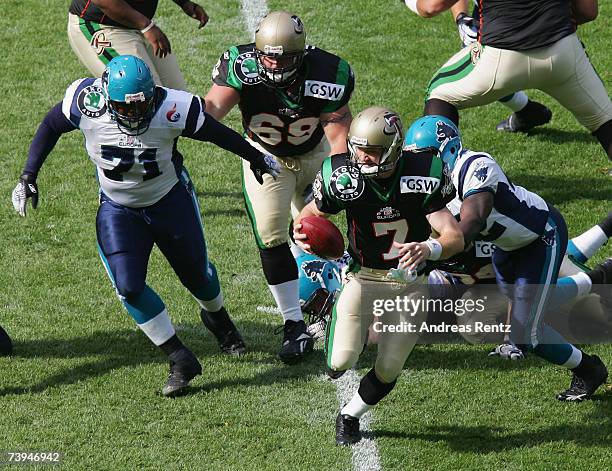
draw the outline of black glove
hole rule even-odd
[[[474,19],[462,12],[456,17],[456,22],[459,36],[464,47],[477,41],[478,37],[478,26]]]
[[[263,184],[263,174],[270,174],[275,181],[279,174],[281,169],[279,164],[273,156],[269,154],[260,154],[260,158],[256,160],[251,161],[250,168],[259,184]]]
[[[38,205],[38,199],[39,195],[35,177],[28,174],[23,174],[20,178],[18,183],[12,193],[12,201],[14,208],[21,216],[26,217],[26,210],[27,200],[31,197],[32,204],[32,208],[36,209]]]

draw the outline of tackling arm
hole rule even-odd
[[[331,146],[330,155],[344,153],[348,151],[347,142],[347,138],[352,119],[350,108],[349,108],[348,104],[331,113],[322,113],[320,116],[320,120],[327,138]]]
[[[577,25],[583,24],[592,21],[596,19],[598,15],[598,0],[572,0],[571,3],[572,12]]]
[[[459,226],[463,234],[466,248],[486,226],[486,221],[493,208],[494,198],[493,192],[485,191],[481,191],[465,198],[461,205]]]

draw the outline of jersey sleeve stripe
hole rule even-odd
[[[466,179],[468,171],[472,163],[477,159],[484,156],[480,154],[475,154],[467,158],[465,162],[462,163],[462,166],[459,172],[458,183],[457,194],[462,202],[465,197],[463,191],[464,183]]]
[[[205,119],[204,114],[202,111],[201,99],[197,96],[193,96],[186,121],[185,128],[185,134],[192,135],[196,133],[200,129],[204,123]]]

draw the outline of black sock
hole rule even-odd
[[[582,350],[582,358],[580,364],[575,368],[571,370],[575,374],[580,377],[582,377],[589,372],[592,366],[594,361],[593,357],[587,354]]]
[[[226,335],[230,330],[235,330],[235,326],[231,320],[225,308],[223,307],[218,311],[212,312],[201,309],[205,312],[201,317],[203,322],[207,329],[211,331],[216,336],[218,340],[222,340],[222,337]]]
[[[374,367],[361,380],[358,392],[364,402],[369,405],[375,405],[387,395],[389,394],[396,384],[396,379],[391,383],[383,383],[376,377]]]
[[[165,353],[165,354],[169,356],[178,350],[185,347],[175,333],[172,337],[158,347]]]
[[[612,237],[612,210],[607,216],[606,218],[605,218],[600,222],[598,224],[604,232],[608,238]]]
[[[609,120],[592,133],[598,140],[606,152],[610,160],[612,160],[612,120]]]

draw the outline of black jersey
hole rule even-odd
[[[442,209],[454,193],[451,181],[444,173],[441,160],[431,154],[403,152],[393,175],[385,181],[371,179],[363,177],[356,166],[352,165],[347,154],[339,154],[326,159],[312,186],[318,209],[329,214],[336,214],[342,210],[346,211],[350,255],[358,265],[376,269],[388,269],[397,267],[399,254],[393,243],[419,242],[428,239],[432,230],[425,216]]]
[[[575,28],[573,24],[569,0],[481,0],[478,5],[480,21],[480,42],[484,45],[492,46],[497,48],[521,51],[547,46],[575,32]]]
[[[223,54],[213,69],[212,80],[217,85],[232,87],[240,93],[239,107],[241,111],[244,130],[249,137],[260,144],[272,154],[283,157],[300,155],[313,149],[322,140],[323,132],[319,117],[323,113],[334,112],[349,102],[354,86],[354,76],[349,64],[337,56],[312,46],[307,46],[303,62],[295,82],[288,89],[276,89],[263,84],[259,78],[253,43],[232,47]]]
[[[119,23],[106,16],[104,12],[99,8],[90,0],[72,0],[71,4],[69,8],[69,12],[80,17],[87,21],[93,22],[110,26],[114,26],[127,27]],[[152,19],[156,11],[158,4],[158,0],[125,0],[131,7],[141,13],[148,18]]]

